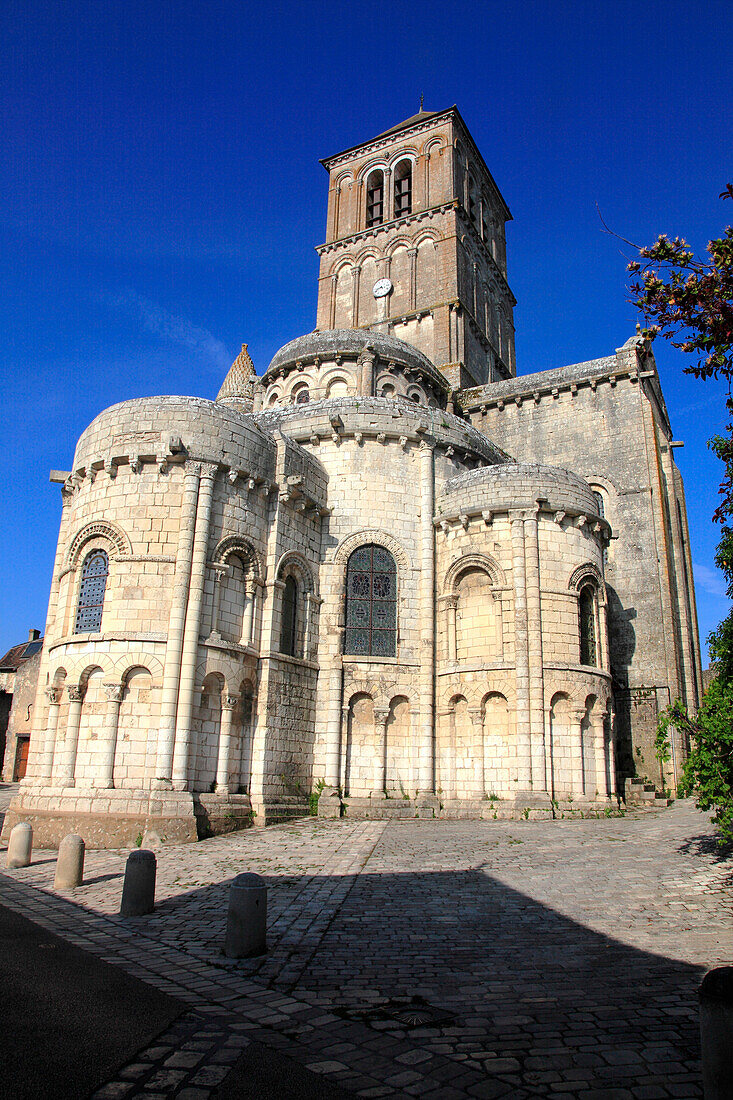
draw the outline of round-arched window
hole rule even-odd
[[[295,578],[290,574],[285,581],[282,600],[282,611],[280,652],[290,656],[296,656],[297,636],[297,616],[298,590]]]
[[[104,550],[96,549],[89,553],[83,562],[74,633],[96,632],[100,631],[107,579],[109,572],[108,556]]]
[[[310,402],[310,396],[309,387],[306,385],[301,385],[294,393],[294,400],[296,404],[305,404]]]
[[[596,667],[597,663],[596,629],[595,624],[595,590],[591,584],[586,584],[581,588],[579,596],[580,664]]]
[[[349,557],[346,575],[346,626],[344,638],[344,654],[389,657],[396,656],[396,628],[397,622],[396,565],[392,554],[385,548],[376,544],[367,544],[354,551]]]

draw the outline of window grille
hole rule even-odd
[[[288,576],[285,581],[282,602],[282,616],[281,629],[280,652],[290,656],[296,656],[297,595],[297,584],[293,576]]]
[[[93,551],[87,555],[82,568],[81,581],[75,624],[75,633],[99,632],[101,623],[107,578],[109,573],[108,555],[101,549]]]
[[[373,172],[369,177],[367,183],[367,217],[366,226],[370,227],[382,224],[384,220],[384,197],[383,174],[380,172]]]
[[[383,657],[396,656],[396,623],[397,619],[396,600],[396,564],[390,552],[377,544],[367,544],[354,551],[348,560],[346,580],[346,626],[344,640],[344,652],[348,654]]]
[[[597,667],[597,660],[595,618],[595,593],[592,585],[586,585],[581,589],[579,599],[580,660],[580,664]]]
[[[412,167],[410,162],[403,162],[396,168],[394,190],[394,217],[409,215],[411,211]]]

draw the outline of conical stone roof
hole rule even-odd
[[[238,399],[252,402],[253,398],[256,375],[254,366],[247,349],[248,345],[244,343],[239,354],[232,364],[224,380],[216,399],[218,403],[227,399]]]

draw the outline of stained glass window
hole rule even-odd
[[[282,615],[280,649],[282,653],[296,657],[297,591],[297,584],[293,576],[288,576],[285,581],[282,602]]]
[[[348,560],[346,582],[346,625],[344,643],[344,652],[352,655],[396,656],[396,565],[391,553],[383,547],[375,544],[367,544],[354,551]]]
[[[75,633],[99,632],[101,623],[106,585],[109,570],[108,555],[100,548],[88,554],[82,567],[81,582],[75,625]]]
[[[302,386],[295,392],[295,404],[302,404],[309,403],[310,399],[310,395],[308,386]]]
[[[579,598],[580,659],[581,664],[595,667],[597,663],[595,622],[595,599],[594,588],[590,585],[586,585],[581,590]]]

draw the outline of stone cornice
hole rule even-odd
[[[391,145],[404,139],[406,134],[420,134],[448,121],[457,114],[456,107],[450,107],[444,111],[433,115],[426,120],[417,122],[412,126],[397,130],[387,132],[359,145],[353,146],[329,157],[323,158],[320,162],[329,173],[332,168],[349,162],[354,159],[354,154],[358,151],[362,157]]]
[[[446,213],[451,209],[456,209],[460,204],[458,199],[453,199],[446,202],[414,212],[410,214],[370,227],[348,236],[339,238],[331,242],[326,242],[315,247],[315,251],[320,255],[359,241],[377,237],[380,233],[389,232],[401,227],[424,220],[431,220],[434,215]]]
[[[599,384],[607,384],[613,387],[620,380],[627,380],[633,383],[646,376],[646,372],[641,372],[636,368],[616,367],[611,370],[602,370],[595,374],[577,378],[557,379],[550,377],[545,382],[539,381],[540,375],[529,376],[526,385],[522,386],[522,375],[505,381],[518,384],[511,392],[491,393],[493,388],[503,387],[504,383],[488,383],[483,386],[458,391],[455,398],[461,409],[465,412],[485,411],[490,408],[502,409],[507,405],[521,405],[525,400],[530,400],[537,404],[543,399],[556,399],[561,392],[570,392],[572,396],[581,388],[588,388],[594,391]],[[542,372],[552,377],[554,371]]]

